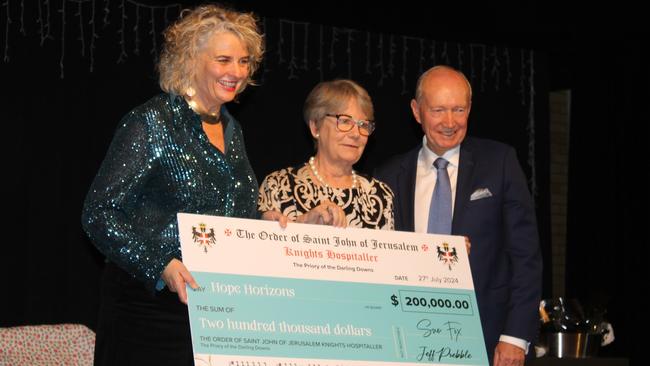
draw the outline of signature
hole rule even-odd
[[[453,349],[450,347],[441,347],[438,349],[436,349],[424,346],[419,347],[421,351],[417,358],[418,361],[441,362],[446,359],[472,359],[472,354],[466,349]]]
[[[445,333],[449,335],[450,339],[454,341],[458,341],[458,339],[461,335],[462,332],[461,323],[457,322],[448,321],[442,324],[442,327],[437,327],[433,326],[431,320],[427,319],[422,319],[417,323],[416,328],[420,330],[424,331],[422,335],[424,339],[433,335],[441,334]]]

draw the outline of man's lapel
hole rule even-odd
[[[474,170],[475,162],[474,154],[471,149],[471,144],[462,144],[460,153],[456,193],[454,208],[454,213],[452,223],[452,234],[457,233],[457,223],[460,221],[456,219],[463,216],[466,205],[470,198],[472,185],[472,179]]]

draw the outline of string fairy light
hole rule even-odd
[[[95,40],[99,38],[98,34],[96,32],[96,25],[95,18],[96,10],[95,1],[92,1],[91,16],[90,22],[91,28],[91,33],[90,56],[90,72],[92,73],[94,70],[94,56],[95,44]]]
[[[390,35],[389,40],[389,48],[388,73],[392,78],[394,75],[394,56],[396,52],[395,37],[394,35]]]
[[[451,65],[447,49],[447,42],[443,42],[443,47],[441,55],[441,57],[444,61],[446,65]]]
[[[279,19],[279,33],[271,33],[269,19],[261,18],[268,44],[277,44],[277,60],[266,57],[262,61],[263,77],[277,64],[287,63],[286,74],[289,79],[301,78],[301,70],[308,71],[313,63],[322,81],[329,74],[339,75],[342,71],[351,79],[357,62],[355,50],[359,44],[365,49],[365,58],[361,67],[365,75],[377,75],[376,84],[382,87],[389,78],[399,79],[402,94],[406,93],[408,87],[423,71],[427,64],[435,65],[441,62],[468,72],[471,82],[479,81],[479,90],[484,92],[488,82],[492,83],[496,92],[511,85],[513,74],[510,49],[471,43],[467,44],[442,42],[417,37],[377,34],[367,31],[362,32],[352,29],[319,25],[316,39],[318,43],[317,57],[310,61],[309,55],[310,35],[310,23]],[[59,52],[60,77],[65,77],[65,62],[70,56],[66,53],[67,39],[71,31],[67,24],[70,3],[75,11],[73,16],[78,25],[72,33],[79,40],[79,53],[82,58],[89,57],[89,72],[95,72],[95,55],[99,37],[97,27],[99,19],[105,29],[109,24],[118,24],[112,31],[118,37],[118,46],[117,64],[128,62],[129,54],[140,55],[143,44],[141,28],[144,13],[148,18],[149,53],[154,63],[158,56],[158,41],[161,31],[161,24],[168,25],[170,10],[181,9],[180,4],[160,5],[144,4],[134,0],[61,0],[58,9],[53,9],[60,14]],[[33,8],[25,7],[25,0],[3,0],[2,5],[5,10],[4,62],[10,62],[12,39],[18,34],[27,34],[29,30],[24,20],[29,17],[28,11],[36,12],[36,30],[42,47],[47,39],[56,39],[51,33],[51,0],[37,0]],[[527,74],[530,70],[526,56],[527,50],[520,50],[520,71],[519,90],[522,105],[528,105]],[[324,47],[327,47],[328,68],[323,67],[325,60]],[[345,52],[346,60],[341,60],[340,52]],[[102,37],[111,35],[104,31]],[[476,67],[478,61],[481,65],[480,70]]]
[[[25,8],[24,0],[21,0],[20,5],[21,12],[20,13],[20,33],[24,36],[26,36],[26,33],[24,25],[25,24],[24,20],[24,16]]]
[[[377,74],[377,84],[382,87],[390,77],[400,80],[403,94],[416,75],[420,75],[428,64],[436,65],[440,61],[467,72],[472,82],[476,82],[480,72],[479,90],[484,91],[488,82],[492,82],[495,92],[511,85],[513,74],[512,70],[511,49],[477,44],[466,44],[442,42],[407,36],[375,34],[369,31],[362,32],[352,29],[318,25],[317,37],[310,37],[310,23],[279,19],[279,34],[270,33],[268,18],[261,18],[268,44],[277,44],[277,63],[265,56],[262,65],[263,73],[268,74],[274,64],[288,63],[286,71],[289,79],[301,77],[300,70],[308,71],[313,63],[322,81],[330,72],[340,73],[342,67],[346,76],[352,78],[357,63],[355,50],[363,47],[365,55],[361,68],[365,75]],[[4,22],[4,62],[11,61],[12,40],[19,34],[26,35],[30,30],[24,20],[30,17],[29,11],[35,12],[35,31],[42,47],[48,39],[58,38],[60,51],[59,60],[61,77],[65,76],[64,63],[70,57],[66,52],[68,34],[79,41],[79,53],[82,58],[89,57],[89,72],[95,72],[95,56],[100,35],[96,30],[100,21],[105,29],[110,24],[118,24],[112,31],[117,34],[118,46],[117,63],[121,64],[127,62],[129,54],[140,55],[143,43],[141,30],[143,13],[149,18],[147,34],[150,38],[150,54],[154,63],[158,56],[158,45],[162,24],[168,25],[170,10],[181,9],[180,4],[160,5],[144,4],[134,0],[61,0],[58,9],[52,7],[51,0],[36,0],[35,7],[25,7],[25,0],[4,0],[1,4],[5,11]],[[519,88],[522,104],[528,103],[526,50],[520,50],[520,72]],[[52,10],[60,14],[60,30],[57,38],[50,33],[53,28],[50,18]],[[310,38],[316,38],[319,46],[318,55],[313,61],[309,59]],[[75,11],[73,16],[77,26],[74,32],[67,24],[70,4]],[[328,68],[324,68],[324,47],[328,47]],[[346,60],[340,59],[340,52],[345,52]],[[110,36],[109,32],[102,32],[101,37]],[[476,69],[477,62],[481,62],[481,70]],[[453,48],[453,58],[450,52]]]
[[[306,76],[302,71],[317,70],[320,80],[345,75],[351,79],[357,69],[365,76],[375,80],[377,87],[383,87],[398,81],[403,96],[428,65],[446,64],[466,72],[471,83],[475,83],[477,92],[487,92],[488,83],[493,83],[489,91],[500,92],[511,90],[519,94],[521,105],[529,109],[528,127],[530,143],[529,164],[534,167],[534,99],[535,95],[534,74],[534,51],[469,43],[453,43],[410,36],[376,33],[345,28],[313,24],[282,19],[260,18],[267,46],[273,45],[278,49],[268,48],[267,55],[278,54],[262,58],[262,81],[272,72],[292,80]],[[58,60],[61,79],[66,77],[65,63],[74,57],[88,58],[90,72],[96,72],[95,60],[99,45],[111,45],[113,39],[117,39],[115,51],[117,65],[132,61],[130,55],[142,56],[143,47],[149,48],[148,56],[153,62],[157,61],[159,40],[169,21],[181,12],[181,4],[151,5],[132,0],[33,0],[33,6],[24,0],[0,0],[0,8],[6,12],[0,19],[0,28],[4,29],[3,62],[18,62],[12,52],[14,43],[25,41],[21,37],[31,33],[43,48],[48,40],[54,41],[59,51]],[[310,58],[309,46],[319,45]],[[68,45],[70,40],[79,47],[77,52]],[[517,51],[521,62],[515,62]],[[100,43],[100,37],[110,41]],[[31,23],[24,20],[36,19]],[[144,34],[143,23],[147,29]]]
[[[376,66],[379,70],[380,77],[378,82],[378,86],[383,86],[384,79],[386,79],[387,75],[385,74],[384,63],[384,35],[380,34],[378,46],[377,46],[379,53],[379,59],[376,65]]]
[[[485,87],[487,71],[487,67],[486,46],[484,45],[480,45],[481,53],[481,72],[480,89],[483,93],[485,91]]]
[[[62,22],[61,33],[61,54],[59,63],[60,69],[60,78],[63,79],[64,77],[64,70],[65,48],[65,28],[66,30],[65,23],[65,10],[66,0],[63,0],[62,3],[61,10],[60,10]]]
[[[109,20],[110,10],[110,0],[104,0],[104,5],[103,10],[104,14],[103,21],[103,27],[105,27],[109,24],[110,24]]]
[[[437,41],[433,40],[431,42],[431,51],[429,57],[432,65],[437,65],[436,62],[436,42]]]
[[[149,35],[151,36],[152,42],[152,46],[150,52],[150,53],[153,57],[154,61],[154,63],[157,63],[158,59],[157,35],[156,31],[155,18],[155,7],[150,7],[150,28]]]
[[[346,48],[346,52],[348,60],[347,67],[348,71],[347,74],[349,79],[352,79],[352,67],[353,63],[352,56],[352,44],[354,40],[354,30],[350,29],[346,29],[342,30],[346,33],[347,39]]]
[[[295,22],[290,22],[291,28],[290,54],[288,66],[289,74],[289,79],[296,79],[297,77],[295,73],[295,71],[298,67],[296,62],[295,47]]]
[[[79,18],[79,36],[78,40],[80,41],[80,52],[82,57],[85,57],[85,36],[84,29],[83,12],[82,5],[85,0],[74,0],[77,4],[77,11],[74,15]]]
[[[526,67],[525,62],[525,52],[522,48],[520,51],[520,68],[521,72],[520,75],[519,92],[521,96],[521,106],[525,105],[526,101],[525,84],[524,78],[525,80],[525,71]]]
[[[119,7],[121,10],[121,25],[117,32],[120,36],[120,42],[119,40],[120,48],[120,54],[116,63],[120,64],[124,62],[128,56],[126,52],[125,33],[125,26],[127,17],[126,14],[126,9],[125,0],[122,0]]]
[[[264,83],[266,78],[266,74],[270,72],[269,66],[268,63],[268,57],[262,57],[261,64],[261,69],[262,69],[261,73],[260,80],[262,84]],[[268,19],[265,17],[262,18],[261,28],[262,34],[264,34],[267,38],[268,36],[268,23],[267,25]],[[165,14],[165,18],[167,18],[166,12]]]
[[[529,184],[531,188],[531,193],[534,200],[537,196],[536,172],[535,155],[536,157],[535,129],[535,121],[534,98],[535,94],[534,81],[534,76],[535,72],[534,67],[534,54],[531,49],[529,52],[529,71],[528,75],[529,83],[529,94],[530,100],[528,104],[528,122],[527,126],[528,138],[528,160],[527,162],[531,169],[531,175]]]
[[[134,36],[134,48],[133,52],[136,56],[140,54],[140,42],[139,29],[139,25],[140,21],[139,20],[140,16],[139,11],[140,7],[136,7],[135,10],[135,20],[133,28],[132,28]]]
[[[45,39],[53,39],[53,37],[51,33],[51,25],[50,21],[51,9],[51,0],[45,0],[44,3],[46,10],[46,21],[45,25],[46,33],[45,37],[41,40],[41,47],[43,44]]]
[[[40,1],[38,2],[37,3],[38,15],[37,22],[39,26],[39,30],[38,33],[41,40],[41,47],[43,43],[44,30],[44,26],[42,10],[42,5]]]
[[[470,82],[473,84],[476,78],[476,72],[474,63],[475,55],[474,50],[477,45],[472,43],[471,42],[469,47],[470,53]]]
[[[288,67],[289,73],[289,79],[294,79],[298,77],[296,73],[300,69],[304,70],[308,70],[308,60],[307,56],[308,52],[308,23],[303,22],[285,21],[290,24],[291,28],[290,51],[290,58]],[[303,52],[302,65],[298,65],[298,58],[296,50],[296,46],[298,45],[298,36],[296,32],[296,26],[303,26]]]
[[[279,19],[279,29],[278,38],[277,49],[278,59],[277,63],[280,65],[284,63],[285,62],[282,53],[284,41],[283,26],[284,22],[287,22],[283,19]]]
[[[40,46],[42,47],[46,39],[54,39],[50,33],[50,0],[44,0],[43,2],[39,1],[37,3],[38,15],[37,22],[39,26],[38,34],[40,38]],[[43,12],[43,7],[45,7],[45,17],[44,19]]]
[[[309,34],[309,23],[304,22],[300,23],[304,26],[303,48],[303,59],[302,70],[308,71],[309,69],[308,60],[308,56]]]
[[[324,48],[323,34],[324,30],[323,29],[323,25],[320,25],[319,30],[319,55],[318,60],[317,69],[319,72],[320,81],[324,80],[323,59],[323,46]]]
[[[12,23],[12,21],[10,15],[10,0],[4,0],[6,1],[2,4],[5,6],[6,10],[6,17],[5,38],[5,42],[4,55],[3,59],[5,63],[9,62],[10,61],[9,54],[9,41],[10,27]]]
[[[495,90],[497,91],[499,90],[500,74],[499,76],[500,62],[498,56],[498,50],[496,46],[493,46],[491,55],[492,59],[492,66],[491,75],[493,79],[493,82]]]
[[[332,27],[332,31],[331,34],[332,34],[330,42],[329,58],[330,60],[329,67],[330,71],[336,67],[335,56],[335,45],[338,41],[338,30],[336,27]]]
[[[504,48],[504,57],[506,64],[506,83],[509,87],[511,85],[512,77],[511,69],[510,56],[508,48]]]
[[[401,94],[403,95],[406,94],[406,80],[408,53],[408,41],[409,37],[402,37],[402,71],[400,77],[400,79],[402,86]]]
[[[369,31],[367,31],[366,34],[366,44],[365,42],[366,50],[366,54],[365,73],[367,75],[372,74],[371,65],[371,35]]]
[[[418,69],[418,75],[422,74],[424,70],[425,58],[424,53],[425,43],[424,45],[425,40],[421,38],[419,38],[419,48]]]

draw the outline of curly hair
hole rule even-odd
[[[229,32],[241,39],[250,54],[249,73],[246,81],[238,91],[239,94],[248,85],[255,85],[252,76],[259,66],[264,50],[263,37],[257,25],[257,19],[253,13],[242,13],[225,8],[219,5],[210,4],[199,6],[193,9],[186,9],[182,11],[179,19],[164,31],[164,46],[158,66],[159,76],[159,84],[162,90],[181,95],[191,86],[195,73],[194,62],[211,36],[219,32]]]

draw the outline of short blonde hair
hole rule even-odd
[[[355,98],[362,110],[370,120],[374,120],[374,110],[371,98],[365,89],[355,82],[347,79],[340,79],[336,80],[321,82],[314,87],[307,97],[304,105],[303,112],[304,119],[307,124],[312,120],[318,123],[329,113],[336,113],[346,108],[348,102],[351,98]]]
[[[250,65],[248,78],[238,92],[242,92],[247,85],[255,85],[252,76],[259,66],[264,50],[263,37],[258,28],[256,15],[249,13],[242,13],[212,4],[199,6],[193,9],[186,9],[182,11],[179,19],[164,31],[164,46],[158,66],[160,87],[164,91],[182,95],[192,86],[195,73],[194,62],[204,46],[214,34],[221,32],[230,32],[242,40],[250,54]]]

